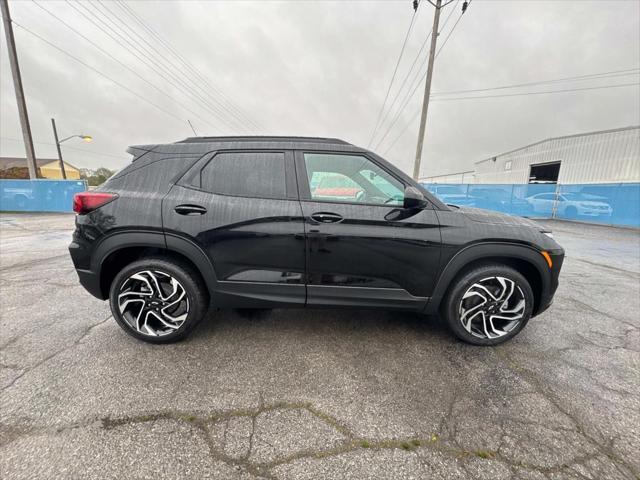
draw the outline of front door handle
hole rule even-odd
[[[179,205],[174,208],[175,212],[181,215],[191,216],[194,215],[201,215],[207,212],[206,208],[198,205],[186,204],[182,204],[184,205]]]
[[[330,212],[319,212],[311,214],[311,219],[318,223],[337,223],[342,221],[343,217],[338,214]]]

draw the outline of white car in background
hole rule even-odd
[[[534,212],[549,214],[553,211],[555,204],[555,210],[558,215],[573,218],[581,216],[595,217],[606,216],[611,216],[613,210],[611,206],[606,202],[606,198],[593,195],[577,193],[564,193],[560,194],[550,193],[540,193],[526,198]]]
[[[455,185],[444,185],[431,185],[427,187],[429,191],[437,196],[443,203],[452,205],[463,206],[475,206],[475,199],[469,196],[463,188]]]

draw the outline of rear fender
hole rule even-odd
[[[96,248],[92,256],[91,269],[100,279],[104,262],[111,254],[123,249],[133,247],[143,247],[156,248],[175,252],[187,258],[200,273],[209,291],[214,291],[217,281],[213,267],[207,256],[197,245],[182,237],[149,231],[142,231],[130,232],[117,232],[106,237]]]

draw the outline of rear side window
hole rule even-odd
[[[201,188],[212,193],[236,196],[266,198],[277,198],[281,199],[286,197],[285,167],[284,153],[276,152],[230,152],[216,154],[212,159],[201,171]]]

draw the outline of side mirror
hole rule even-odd
[[[428,203],[424,196],[417,188],[411,186],[405,187],[404,196],[403,209],[422,209],[426,207]]]

